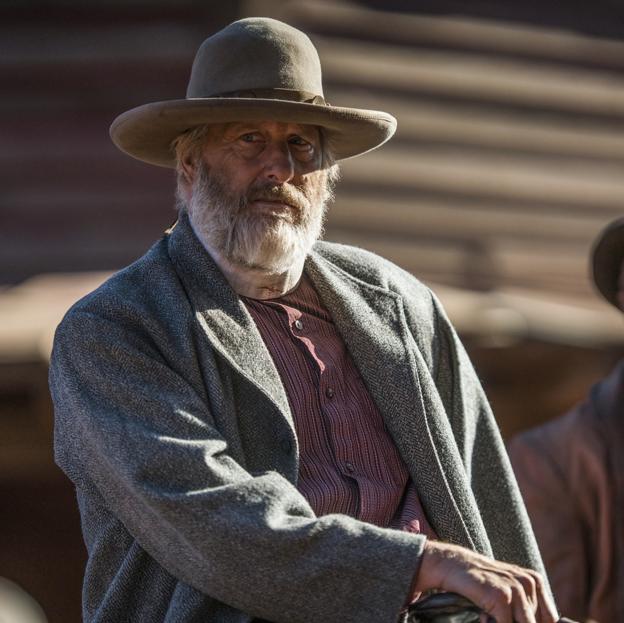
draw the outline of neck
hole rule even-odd
[[[190,224],[198,239],[222,272],[229,284],[238,295],[261,300],[280,297],[295,289],[300,281],[303,271],[305,256],[298,259],[285,271],[277,273],[266,270],[246,266],[233,262],[212,247],[196,229],[189,217]]]
[[[224,275],[232,288],[238,295],[260,300],[280,297],[295,289],[300,281],[303,271],[304,257],[298,261],[286,271],[276,274],[257,268],[252,268],[233,263],[219,253],[207,248],[209,253]]]

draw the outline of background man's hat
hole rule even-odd
[[[385,112],[332,106],[325,101],[322,87],[320,61],[314,45],[304,33],[282,22],[268,18],[247,18],[235,22],[205,40],[195,57],[185,99],[165,101],[147,104],[130,110],[117,117],[110,128],[111,137],[116,146],[129,155],[155,165],[174,167],[175,161],[171,146],[175,138],[187,130],[203,124],[267,119],[320,126],[330,149],[336,159],[343,159],[367,152],[386,142],[396,131],[396,119]]]
[[[624,216],[613,221],[600,233],[593,246],[591,266],[593,280],[598,290],[606,300],[621,310],[620,304],[617,299],[618,286],[624,253]]]

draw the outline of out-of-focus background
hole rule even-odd
[[[557,3],[505,0],[428,0],[202,2],[193,0],[103,0],[96,2],[4,1],[0,7],[0,146],[0,573],[35,597],[51,623],[72,623],[80,620],[80,584],[85,557],[72,487],[52,462],[52,409],[47,389],[47,365],[54,328],[70,304],[114,271],[141,255],[174,219],[172,173],[130,159],[114,149],[106,134],[111,120],[123,110],[148,102],[183,97],[195,49],[206,36],[241,16],[275,16],[307,31],[317,45],[323,62],[327,99],[334,104],[387,110],[400,119],[397,137],[380,151],[346,162],[325,238],[360,245],[390,258],[427,282],[439,295],[467,345],[506,436],[564,412],[623,355],[624,331],[620,316],[593,293],[586,266],[591,240],[608,221],[624,212],[624,9],[614,0]],[[32,620],[46,620],[35,609]]]

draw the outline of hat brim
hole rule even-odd
[[[321,105],[272,99],[240,98],[201,98],[155,102],[132,109],[118,116],[111,125],[110,135],[115,145],[130,156],[151,164],[171,168],[176,166],[171,146],[175,138],[190,128],[210,123],[224,123],[249,120],[277,120],[285,122],[315,125],[324,129],[324,137],[335,159],[339,160],[359,155],[378,147],[391,138],[396,129],[396,120],[392,115],[379,111]]]
[[[621,310],[617,297],[621,269],[624,258],[624,218],[619,218],[608,225],[598,237],[593,247],[591,267],[593,280],[598,290],[608,302]]]

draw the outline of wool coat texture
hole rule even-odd
[[[49,381],[55,407],[55,455],[58,464],[75,484],[88,556],[83,591],[83,615],[86,622],[247,623],[257,618],[279,623],[394,623],[407,597],[426,537],[371,525],[341,514],[317,517],[297,489],[298,445],[287,398],[278,373],[251,316],[193,232],[184,213],[176,226],[143,256],[72,307],[56,331]],[[419,281],[391,263],[361,249],[319,241],[309,255],[304,268],[335,323],[411,474],[429,521],[440,539],[542,571],[540,556],[497,427],[471,363],[434,295]]]

